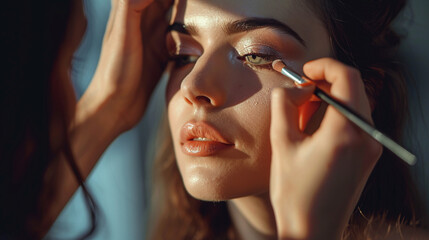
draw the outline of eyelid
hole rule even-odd
[[[277,51],[271,47],[270,47],[266,45],[256,44],[251,44],[253,45],[249,45],[242,48],[244,49],[238,49],[237,51],[240,56],[243,56],[251,54],[258,54],[263,55],[277,57],[275,58],[281,59],[282,57],[282,55]]]

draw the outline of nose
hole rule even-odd
[[[218,52],[217,54],[204,54],[200,57],[191,71],[183,80],[180,87],[180,90],[186,102],[196,107],[204,106],[207,107],[219,107],[225,104],[227,99],[228,85],[227,77],[228,65],[228,58],[223,54]]]

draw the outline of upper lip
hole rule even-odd
[[[217,129],[206,122],[202,122],[190,121],[186,123],[185,123],[182,128],[180,134],[180,139],[182,144],[186,142],[191,141],[196,138],[204,138],[211,141],[231,145],[231,143],[224,138]]]

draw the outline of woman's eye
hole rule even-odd
[[[188,64],[194,63],[198,60],[198,56],[190,55],[174,55],[176,56],[172,56],[172,61],[174,61],[176,67],[180,67],[184,66]]]
[[[244,56],[245,61],[253,65],[265,65],[270,64],[273,60],[266,56],[261,56],[254,54],[251,54]]]

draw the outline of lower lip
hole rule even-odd
[[[218,142],[210,141],[186,141],[182,146],[182,151],[186,154],[192,156],[197,156],[201,157],[214,155],[223,150],[232,146],[233,145],[230,145]]]

